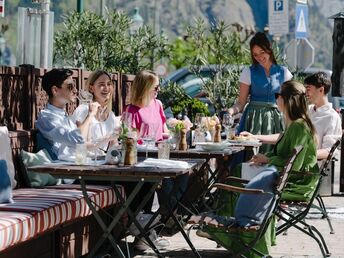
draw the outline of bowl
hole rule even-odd
[[[205,151],[221,151],[225,149],[228,145],[227,143],[223,142],[215,142],[217,143],[211,142],[203,142],[201,143],[197,143],[195,144],[199,146]]]

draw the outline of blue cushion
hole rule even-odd
[[[5,160],[0,160],[0,179],[1,177],[0,184],[0,203],[9,203],[13,202],[12,197],[12,191],[10,178],[8,174],[8,172],[7,165]]]
[[[245,227],[253,225],[260,225],[262,222],[266,214],[266,212],[274,196],[270,194],[241,194],[239,197],[235,207],[234,214],[238,225]],[[270,166],[260,173],[251,179],[245,188],[252,189],[261,189],[267,192],[272,193],[278,177],[278,173],[276,167]]]

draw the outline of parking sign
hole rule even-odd
[[[289,32],[289,27],[288,6],[288,0],[269,0],[269,33],[272,35],[281,35],[285,34]]]
[[[283,0],[275,0],[274,3],[274,11],[283,11]]]

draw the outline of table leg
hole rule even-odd
[[[80,178],[81,189],[84,197],[95,218],[102,229],[104,233],[98,241],[95,246],[88,255],[88,257],[94,257],[96,252],[100,247],[107,237],[117,253],[120,257],[125,258],[125,256],[114,238],[111,234],[112,230],[117,224],[119,220],[124,213],[124,212],[128,210],[130,204],[141,188],[144,182],[142,181],[138,182],[133,191],[130,195],[125,201],[108,227],[106,226],[98,212],[87,194],[87,190],[84,178]],[[117,195],[120,192],[115,188],[114,188]],[[123,200],[122,196],[120,195],[116,196]]]
[[[172,217],[173,220],[178,229],[181,233],[191,249],[197,257],[201,257],[199,253],[192,243],[190,239],[184,230],[183,226],[181,224],[174,213],[174,210],[176,210],[179,204],[179,202],[180,201],[176,200],[176,205],[175,203],[174,207],[170,207],[170,205],[172,198],[174,198],[173,194],[165,194],[164,192],[160,192],[166,197],[164,199],[168,200],[166,201],[166,205],[167,204],[165,208],[167,209],[168,213],[166,217],[168,218]]]
[[[155,182],[152,186],[147,194],[142,201],[138,208],[137,208],[135,212],[132,212],[130,208],[128,206],[127,212],[130,218],[128,225],[130,225],[132,221],[140,232],[140,236],[144,237],[146,241],[157,255],[160,257],[162,257],[161,253],[159,251],[153,242],[150,238],[148,233],[149,228],[153,221],[155,217],[153,216],[150,220],[145,226],[144,229],[136,219],[136,215],[137,215],[139,211],[141,211],[144,206],[148,201],[150,198],[154,193],[159,183],[160,182]]]

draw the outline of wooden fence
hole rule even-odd
[[[9,130],[28,130],[34,128],[34,124],[38,113],[46,106],[48,99],[47,95],[41,85],[42,78],[47,69],[37,68],[31,65],[22,65],[18,67],[12,67],[0,66],[0,124],[7,126]],[[116,115],[121,114],[124,106],[128,103],[128,97],[134,76],[115,72],[111,74],[114,85],[113,108]],[[78,90],[84,88],[85,83],[91,72],[80,69],[73,69],[73,74],[72,76],[76,84]],[[67,112],[71,114],[79,103],[72,103],[67,105]]]

